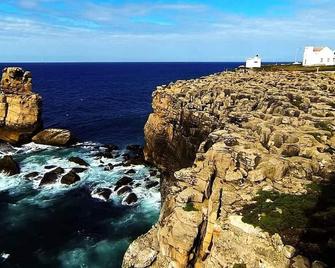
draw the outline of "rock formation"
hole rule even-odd
[[[159,221],[150,231],[133,242],[124,256],[123,267],[309,267],[333,267],[335,262],[331,252],[335,252],[335,200],[334,196],[335,160],[335,75],[330,73],[278,72],[240,72],[236,71],[216,74],[188,81],[179,81],[158,88],[153,94],[153,111],[145,127],[145,158],[159,167],[165,174],[161,187],[163,201]]]
[[[17,67],[10,67],[3,70],[0,86],[0,140],[12,143],[20,143],[29,140],[33,133],[42,127],[41,117],[41,98],[39,95],[32,92],[32,82],[31,73]]]

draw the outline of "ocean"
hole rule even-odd
[[[0,68],[8,66],[18,66],[31,71],[33,75],[33,89],[43,97],[43,117],[44,127],[66,128],[72,131],[78,140],[77,144],[69,148],[61,148],[37,145],[32,143],[19,147],[0,146],[0,155],[11,154],[21,165],[21,174],[10,177],[0,174],[0,267],[120,267],[125,250],[134,239],[149,230],[158,219],[160,204],[159,184],[149,188],[147,183],[159,181],[159,173],[152,167],[142,165],[128,166],[117,165],[123,162],[127,151],[126,146],[130,144],[143,144],[143,127],[151,109],[151,95],[156,86],[169,83],[181,79],[191,79],[237,67],[242,63],[35,63],[9,64],[1,63]],[[79,157],[85,160],[89,165],[88,169],[80,174],[81,181],[71,186],[64,186],[58,182],[47,186],[39,186],[41,177],[52,168],[61,167],[67,172],[78,165],[69,161],[69,157]],[[138,196],[138,201],[132,206],[125,204],[124,197],[113,192],[108,200],[101,199],[95,194],[98,189],[103,188],[113,189],[117,181],[125,175],[133,180],[132,191]],[[120,147],[114,158],[99,158],[95,156],[105,144],[115,144]],[[37,171],[40,175],[34,179],[26,179],[25,175]],[[110,163],[116,167],[111,170],[106,169]]]

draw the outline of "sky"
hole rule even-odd
[[[301,60],[304,45],[327,46],[335,48],[335,9],[334,0],[219,0],[205,1],[191,0],[185,1],[175,0],[157,1],[135,0],[0,0],[0,62],[141,62],[164,61],[243,61],[248,57],[259,53],[265,61],[294,61],[296,56]]]

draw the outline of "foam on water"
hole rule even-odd
[[[36,267],[119,267],[125,250],[133,239],[145,232],[154,224],[158,217],[160,201],[159,185],[148,189],[146,185],[147,181],[159,181],[158,177],[149,176],[152,168],[142,165],[125,167],[121,165],[115,167],[111,170],[104,170],[108,164],[116,165],[122,163],[124,150],[117,152],[120,156],[112,159],[95,157],[96,153],[102,149],[101,144],[89,143],[84,143],[68,148],[60,148],[29,143],[20,148],[10,147],[0,150],[0,154],[11,154],[20,163],[21,174],[9,177],[4,174],[0,174],[0,209],[0,236],[5,238],[0,241],[0,251],[10,254],[4,262],[8,265],[25,265]],[[79,165],[68,160],[73,156],[80,157],[90,165],[87,170],[78,174],[82,180],[70,186],[61,184],[59,177],[56,183],[50,185],[38,186],[44,174],[54,168],[47,169],[46,166],[61,167],[65,170],[64,174]],[[135,180],[132,191],[138,196],[138,202],[130,206],[126,205],[121,201],[128,195],[119,196],[113,191],[115,183],[123,176],[128,176]],[[112,193],[108,201],[93,193],[98,188],[110,188]],[[32,172],[39,172],[39,176],[28,180],[24,176]],[[135,174],[124,175],[126,171],[134,168]],[[20,243],[22,239],[31,239],[31,244]],[[50,233],[56,231],[57,235]]]

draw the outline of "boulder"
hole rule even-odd
[[[75,167],[74,168],[73,167],[71,171],[75,173],[81,173],[87,170],[87,168]]]
[[[130,193],[128,196],[123,199],[123,203],[126,203],[127,205],[131,205],[135,204],[138,200],[138,198],[136,194],[134,193]]]
[[[94,195],[98,195],[99,197],[100,198],[105,200],[106,201],[108,200],[112,192],[112,190],[108,188],[97,188],[93,193]]]
[[[147,182],[145,186],[147,190],[148,189],[153,188],[154,187],[160,184],[159,183],[158,181],[150,181],[148,182]]]
[[[133,182],[133,179],[129,177],[125,176],[123,177],[116,182],[115,186],[114,191],[116,191],[123,186],[127,185]]]
[[[24,177],[24,178],[29,179],[31,179],[36,177],[40,174],[37,172],[33,172],[26,174]]]
[[[42,131],[35,135],[32,139],[32,141],[38,144],[50,145],[55,146],[66,146],[72,143],[73,141],[73,137],[70,131],[65,129],[57,129],[49,128],[51,129],[46,129]]]
[[[126,171],[125,174],[130,175],[131,174],[135,174],[136,172],[136,170],[132,169],[130,169]]]
[[[47,169],[52,169],[56,167],[56,165],[48,165],[43,168]]]
[[[89,165],[86,161],[78,157],[71,157],[70,156],[69,161],[77,164],[82,166],[86,166],[88,167]]]
[[[130,192],[133,190],[128,186],[124,186],[120,188],[119,189],[117,192],[118,195],[122,195],[126,193]]]
[[[15,175],[20,173],[20,169],[18,163],[14,160],[12,156],[5,156],[1,159],[0,160],[0,172],[3,172],[9,175],[10,176]]]
[[[58,167],[53,170],[51,171],[59,175],[64,173],[65,170],[63,168],[59,167]]]
[[[58,178],[58,175],[52,171],[45,173],[41,181],[40,182],[39,186],[41,186],[51,184],[56,182]]]
[[[80,177],[75,173],[71,171],[70,172],[66,174],[62,177],[61,182],[63,184],[70,185],[78,181],[80,181]]]
[[[114,168],[113,164],[109,163],[104,169],[106,171],[110,171],[114,169]]]

